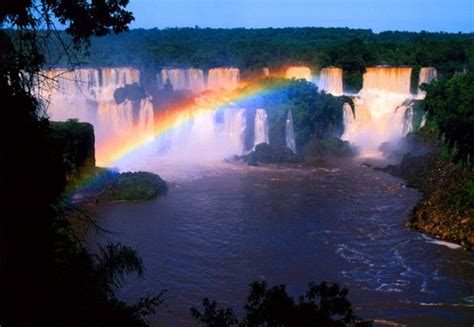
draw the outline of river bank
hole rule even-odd
[[[413,210],[411,219],[406,223],[407,227],[415,229],[439,239],[458,244],[467,250],[474,251],[474,209],[471,204],[473,195],[471,190],[472,178],[472,172],[447,160],[443,160],[439,155],[434,152],[421,156],[405,155],[398,165],[389,165],[383,170],[406,180],[408,186],[416,188],[423,193],[422,199],[417,203]]]

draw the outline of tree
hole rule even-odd
[[[57,21],[65,27],[71,41],[69,45],[61,38],[56,38],[66,53],[72,54],[71,50],[87,49],[91,36],[98,36],[125,31],[133,15],[124,9],[129,0],[79,0],[75,1],[59,0],[5,0],[0,2],[0,26],[11,28],[0,32],[0,96],[5,105],[2,111],[1,145],[2,157],[1,182],[2,188],[3,212],[0,224],[0,324],[7,326],[107,326],[111,324],[123,326],[145,326],[144,315],[151,313],[159,301],[158,297],[144,299],[133,305],[116,300],[113,289],[120,285],[124,274],[134,271],[141,274],[143,270],[141,261],[132,249],[119,245],[108,245],[95,255],[88,252],[81,238],[72,228],[69,217],[65,217],[64,205],[60,197],[66,182],[62,154],[55,150],[50,136],[48,119],[43,113],[40,101],[35,98],[34,91],[39,87],[38,80],[46,51],[44,46],[50,38],[64,35],[56,30],[53,22]]]
[[[457,148],[456,160],[466,160],[468,156],[472,159],[474,156],[474,133],[473,129],[474,121],[474,109],[472,104],[474,103],[474,94],[472,91],[474,87],[474,72],[468,72],[465,74],[460,74],[456,75],[451,78],[443,78],[431,84],[421,86],[428,92],[423,102],[425,110],[428,114],[429,121],[435,124],[442,136],[449,142],[451,146]]]
[[[212,327],[222,327],[238,325],[243,326],[308,326],[343,327],[356,322],[358,326],[369,326],[368,322],[362,322],[353,312],[351,304],[347,297],[347,290],[334,283],[309,284],[308,291],[296,301],[287,294],[285,285],[279,285],[268,288],[267,283],[263,281],[250,283],[250,293],[244,308],[246,313],[239,323],[232,309],[217,309],[216,301],[203,300],[204,313],[195,308],[191,308],[192,316],[205,326]]]

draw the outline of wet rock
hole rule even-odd
[[[248,154],[241,157],[244,161],[244,162],[251,163],[298,163],[303,161],[303,157],[292,152],[292,150],[288,148],[275,145],[271,145],[266,143],[261,143],[256,146],[254,151],[253,151]]]
[[[258,167],[259,165],[259,163],[258,162],[254,160],[250,160],[248,163],[248,166],[253,166]]]
[[[426,155],[422,157],[406,154],[399,165],[388,165],[383,170],[406,180],[407,186],[419,189],[423,194],[423,199],[414,207],[412,219],[405,225],[410,228],[414,228],[428,234],[436,236],[444,240],[460,244],[470,251],[474,251],[474,226],[471,219],[474,214],[474,210],[469,198],[469,184],[473,177],[471,171],[463,169],[451,162],[443,160],[433,154]]]

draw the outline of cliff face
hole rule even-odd
[[[424,195],[421,201],[415,206],[412,218],[406,225],[441,239],[458,243],[470,251],[474,251],[474,210],[472,204],[472,173],[451,162],[441,159],[435,153],[424,156],[416,156],[406,155],[398,166],[388,166],[385,170],[395,175],[406,179],[409,186],[419,189]]]
[[[63,166],[67,182],[71,182],[81,174],[91,171],[95,166],[95,144],[94,129],[91,123],[80,123],[74,120],[70,120],[65,122],[50,122],[51,140],[54,146],[58,159],[62,161]]]

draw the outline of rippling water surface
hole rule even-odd
[[[459,249],[452,249],[421,234],[404,228],[404,223],[420,195],[414,190],[403,186],[403,181],[379,172],[356,165],[328,168],[250,167],[233,163],[194,167],[163,166],[157,170],[171,185],[167,196],[148,202],[107,204],[96,209],[100,224],[114,233],[93,236],[101,242],[119,241],[135,248],[144,260],[147,270],[144,279],[130,278],[119,296],[131,300],[166,289],[166,308],[161,308],[152,323],[158,326],[180,326],[192,323],[189,307],[199,306],[204,297],[215,299],[223,306],[232,306],[239,313],[247,294],[249,282],[266,279],[270,284],[286,283],[291,295],[300,295],[305,291],[308,282],[333,281],[341,283],[350,290],[349,296],[360,316],[394,321],[413,326],[472,326],[474,322],[474,256]]]

